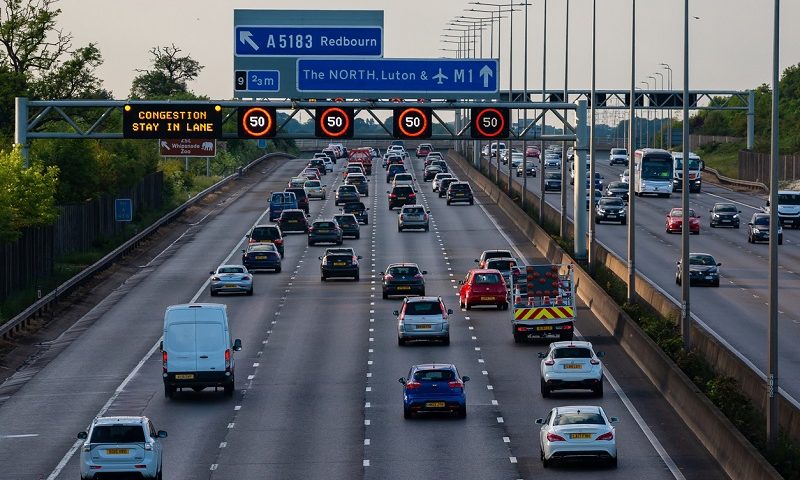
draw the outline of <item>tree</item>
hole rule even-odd
[[[31,86],[33,97],[40,99],[112,99],[111,93],[102,88],[102,80],[95,75],[95,71],[103,62],[102,56],[95,43],[91,43],[87,46],[80,48],[70,53],[69,58],[62,63],[55,62],[54,67],[42,75],[41,79],[34,82]]]
[[[9,242],[18,238],[23,228],[51,224],[56,218],[58,213],[54,205],[54,197],[58,181],[58,167],[45,167],[37,163],[28,168],[23,168],[24,160],[18,148],[10,151],[0,151],[0,185],[4,186],[0,190],[0,241]]]
[[[55,0],[0,0],[2,7],[0,11],[0,43],[5,49],[5,56],[13,71],[19,73],[31,74],[37,71],[41,72],[49,70],[62,55],[70,51],[72,38],[71,34],[65,33],[61,30],[57,29],[55,21],[61,10],[52,8]]]
[[[170,97],[177,94],[188,93],[187,82],[194,80],[204,67],[188,55],[181,56],[181,49],[172,44],[171,46],[155,47],[150,50],[152,57],[152,70],[135,70],[140,73],[132,81],[131,97],[144,99]]]

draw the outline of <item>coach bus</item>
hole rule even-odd
[[[670,198],[673,186],[673,158],[670,152],[660,149],[654,149],[646,148],[636,150],[634,163],[635,173],[635,178],[634,191],[637,196],[649,194]]]

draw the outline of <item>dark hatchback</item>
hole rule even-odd
[[[545,174],[544,187],[545,192],[550,191],[561,191],[562,180],[561,173],[557,172],[550,172]]]
[[[449,185],[447,192],[447,205],[457,202],[467,202],[472,206],[474,203],[474,198],[472,190],[468,182],[454,182]]]
[[[403,164],[392,164],[388,166],[386,180],[387,183],[391,183],[393,181],[394,177],[397,173],[406,173],[406,170]]]
[[[302,209],[305,213],[309,213],[309,199],[306,193],[304,188],[300,187],[301,188],[285,188],[284,191],[294,193],[297,200],[297,208]]]
[[[627,202],[629,197],[629,184],[624,182],[618,181],[608,183],[603,193],[603,196],[610,197],[617,197],[622,198],[623,201]]]
[[[284,243],[281,229],[276,225],[255,225],[247,236],[248,240],[248,243],[274,243],[282,258],[284,255]]]
[[[338,225],[335,220],[318,220],[320,221],[315,221],[309,229],[308,238],[308,246],[314,245],[317,243],[334,243],[340,246],[343,242],[343,237],[341,228]]]
[[[327,171],[326,170],[324,161],[321,159],[312,159],[307,165],[307,167],[317,168],[323,176],[326,175]]]
[[[385,271],[380,274],[383,278],[382,294],[382,298],[387,299],[392,295],[416,295],[425,296],[425,286],[424,275],[428,272],[420,270],[417,264],[411,263],[395,263],[388,266]]]
[[[404,205],[412,205],[416,203],[416,194],[414,189],[409,186],[402,185],[393,187],[391,191],[387,191],[388,196],[389,210],[391,210],[396,207],[401,207]]]
[[[325,281],[330,278],[352,278],[356,281],[359,281],[359,264],[358,260],[362,257],[343,253],[338,253],[334,254],[329,254],[319,258],[321,261],[320,267],[321,277],[321,281]]]
[[[450,185],[453,183],[460,181],[456,178],[446,178],[441,180],[438,192],[438,197],[441,198],[446,196]]]
[[[307,214],[301,209],[289,209],[283,211],[278,221],[278,224],[282,232],[297,232],[308,233],[309,225],[307,218]]]
[[[341,209],[342,213],[346,213],[353,214],[356,218],[360,224],[364,224],[365,225],[369,224],[368,213],[366,212],[370,209],[362,202],[359,201],[355,202],[351,202],[345,203]]]
[[[440,166],[436,165],[430,165],[425,168],[423,176],[423,181],[426,182],[433,180],[437,174],[442,173],[447,173],[442,170]]]
[[[345,237],[345,236],[352,237],[356,239],[360,239],[360,226],[356,218],[353,214],[339,214],[334,216],[334,219],[338,224],[342,231],[342,236]]]
[[[741,212],[737,207],[737,206],[731,203],[715,203],[710,212],[710,227],[715,228],[713,227],[727,226],[738,229],[740,226],[740,219],[739,215]]]
[[[716,261],[712,255],[704,253],[689,253],[689,273],[690,285],[697,285],[702,284],[709,285],[713,287],[719,287],[720,283],[719,268],[722,264]],[[676,284],[681,285],[682,281],[682,272],[681,259],[676,262],[677,267],[676,272]]]
[[[279,254],[272,245],[258,244],[247,245],[247,248],[242,250],[242,263],[248,271],[252,272],[256,270],[273,270],[277,273],[281,272],[281,258]]]

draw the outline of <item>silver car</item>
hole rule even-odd
[[[429,217],[430,211],[426,210],[424,206],[415,204],[416,205],[404,205],[399,212],[398,219],[398,231],[402,231],[406,229],[422,229],[425,231],[429,231]]]
[[[126,474],[135,475],[139,478],[162,479],[162,464],[163,448],[159,439],[167,437],[167,432],[155,429],[148,417],[138,416],[125,417],[99,417],[94,419],[88,431],[78,433],[77,437],[85,441],[80,450],[80,475],[82,480],[90,480],[100,476],[106,478],[107,474]]]
[[[451,178],[454,176],[450,173],[445,172],[441,173],[437,173],[432,182],[432,188],[434,192],[438,191],[439,187],[440,189],[441,180],[445,178]]]
[[[326,199],[326,185],[322,184],[319,180],[308,180],[304,183],[303,187],[305,191],[308,198],[318,198],[323,200]]]
[[[450,341],[448,316],[453,314],[452,310],[446,309],[441,297],[424,296],[422,297],[406,297],[403,302],[401,310],[392,312],[398,319],[398,345],[405,345],[408,340],[441,340],[445,345],[449,345]]]
[[[228,264],[230,265],[221,265],[214,271],[210,272],[211,276],[210,283],[210,295],[215,296],[221,293],[244,293],[247,295],[253,295],[253,277],[243,265]]]
[[[507,288],[510,288],[511,273],[513,267],[517,266],[517,261],[512,257],[498,257],[494,258],[491,258],[486,261],[486,269],[495,269],[500,271],[506,283]]]

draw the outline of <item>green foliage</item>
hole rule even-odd
[[[32,75],[36,72],[45,72],[51,69],[60,57],[70,50],[72,36],[59,30],[56,25],[56,19],[62,10],[52,8],[57,0],[5,0],[0,15],[0,43],[4,48],[6,62],[14,72]]]
[[[26,96],[28,85],[25,75],[14,71],[0,61],[0,145],[11,143],[14,131],[15,105],[15,97],[22,96]]]
[[[19,235],[22,228],[45,225],[54,221],[57,215],[53,200],[58,178],[58,167],[45,167],[40,164],[35,164],[28,168],[24,168],[24,161],[19,149],[9,151],[0,151],[0,241],[6,242],[15,240]]]
[[[111,93],[102,88],[102,80],[95,75],[95,71],[103,62],[102,56],[96,45],[92,43],[70,53],[69,58],[61,64],[45,72],[40,80],[33,83],[31,96],[41,99],[112,99]]]
[[[32,143],[30,151],[30,158],[47,166],[53,166],[59,169],[59,181],[56,196],[57,203],[81,202],[94,197],[98,194],[99,188],[98,167],[96,143],[90,140],[40,139]]]
[[[131,96],[134,98],[149,99],[167,97],[171,97],[175,95],[188,92],[187,82],[195,79],[204,67],[188,55],[181,56],[181,49],[173,45],[162,47],[155,47],[150,50],[152,57],[152,68],[148,70],[136,70],[140,73],[132,81]]]

